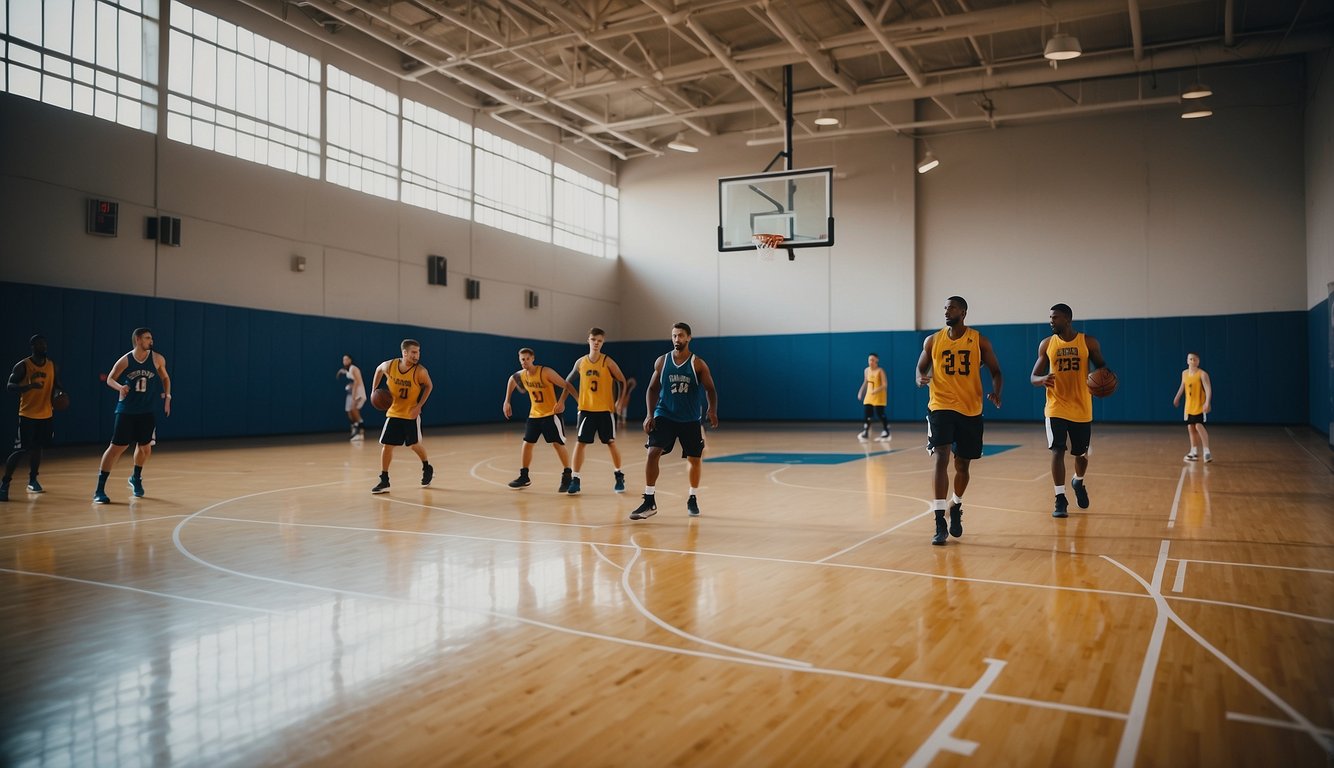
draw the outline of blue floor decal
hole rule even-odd
[[[1015,444],[1011,445],[991,444],[984,444],[982,455],[983,457],[992,456],[1020,447],[1019,445]]]
[[[887,455],[896,451],[875,451],[866,453],[780,453],[758,452],[737,454],[705,459],[706,462],[785,464],[833,465],[860,460],[874,456]]]

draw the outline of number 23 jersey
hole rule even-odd
[[[1088,422],[1092,420],[1092,397],[1086,381],[1089,370],[1089,353],[1084,333],[1077,333],[1072,340],[1066,341],[1056,334],[1049,337],[1046,349],[1050,373],[1055,375],[1054,386],[1046,388],[1046,403],[1043,414],[1047,417],[1063,419],[1074,422]]]
[[[980,333],[969,327],[959,339],[951,339],[947,326],[935,335],[932,351],[932,378],[930,383],[929,410],[951,410],[966,416],[976,416],[982,414],[982,398]]]

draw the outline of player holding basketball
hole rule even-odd
[[[704,446],[700,396],[702,390],[707,402],[707,417],[711,427],[718,427],[716,390],[707,363],[690,352],[691,327],[683,322],[677,322],[671,330],[673,351],[658,358],[646,390],[647,415],[643,427],[647,435],[646,485],[641,505],[629,515],[634,521],[656,515],[655,489],[661,455],[672,450],[677,440],[681,441],[683,456],[688,460],[690,489],[687,504],[687,513],[692,517],[700,514],[697,498],[701,474],[701,459]]]
[[[111,502],[104,489],[111,469],[132,441],[135,445],[133,474],[127,481],[134,497],[144,497],[145,491],[142,481],[142,469],[151,455],[155,439],[155,402],[162,399],[164,415],[170,416],[172,399],[171,384],[164,357],[153,349],[153,335],[149,328],[136,328],[132,335],[133,349],[118,359],[106,378],[106,385],[118,393],[112,439],[101,460],[97,485],[92,503],[107,504]]]
[[[1075,461],[1075,472],[1070,482],[1079,507],[1086,510],[1090,503],[1084,480],[1088,465],[1088,452],[1091,440],[1092,398],[1086,378],[1094,369],[1107,368],[1097,339],[1072,328],[1072,309],[1064,303],[1058,303],[1050,308],[1049,322],[1053,335],[1040,341],[1030,380],[1033,385],[1046,388],[1046,404],[1044,410],[1048,443],[1051,454],[1051,471],[1054,485],[1055,501],[1052,517],[1068,518],[1068,502],[1065,492],[1065,455],[1068,444]]]
[[[884,369],[880,367],[878,354],[872,352],[868,357],[868,366],[864,369],[863,382],[856,396],[864,405],[864,419],[863,428],[857,438],[862,441],[868,440],[870,426],[873,418],[878,418],[882,424],[882,432],[875,440],[880,441],[887,441],[891,439],[889,425],[885,412],[887,401],[887,379]]]
[[[433,478],[433,470],[422,442],[420,414],[433,388],[432,380],[426,368],[420,364],[420,342],[405,338],[401,343],[401,357],[382,362],[374,371],[371,391],[375,390],[383,379],[387,380],[388,390],[394,399],[386,411],[386,420],[380,437],[382,466],[379,482],[370,492],[374,494],[388,493],[390,488],[389,470],[395,446],[408,446],[422,461],[421,487],[429,487]]]
[[[61,390],[55,363],[47,357],[47,340],[38,333],[29,339],[31,355],[16,364],[7,382],[7,391],[19,394],[18,427],[13,451],[6,461],[4,474],[0,482],[0,502],[8,501],[10,484],[15,471],[23,456],[27,453],[29,460],[29,480],[26,489],[32,493],[42,493],[43,489],[38,480],[43,448],[50,445],[53,435],[53,394]]]
[[[625,378],[615,361],[600,352],[605,341],[605,330],[595,327],[589,330],[588,338],[589,352],[576,361],[566,380],[573,381],[577,375],[579,382],[578,388],[577,441],[573,454],[573,472],[567,493],[574,495],[581,492],[581,470],[586,445],[593,443],[595,436],[608,446],[614,469],[614,491],[620,493],[625,491],[624,475],[621,469],[621,456],[617,447],[614,413],[616,388],[625,389]]]
[[[519,476],[508,484],[511,488],[519,489],[531,485],[529,470],[534,447],[539,437],[543,437],[554,449],[563,467],[558,493],[569,493],[573,482],[568,454],[565,448],[563,419],[564,401],[568,395],[578,398],[578,394],[568,382],[548,367],[536,365],[534,350],[524,347],[517,352],[521,369],[509,377],[502,410],[506,420],[512,416],[510,397],[515,390],[521,388],[526,391],[530,400],[530,411],[521,450],[521,467]],[[561,390],[558,397],[554,391],[558,386]]]
[[[1183,394],[1185,398],[1184,417],[1187,425],[1190,442],[1190,451],[1183,459],[1193,462],[1199,460],[1201,456],[1197,452],[1197,443],[1202,447],[1204,463],[1212,462],[1212,456],[1208,443],[1208,434],[1205,428],[1206,415],[1211,411],[1212,387],[1209,375],[1199,367],[1200,359],[1199,355],[1192,352],[1187,356],[1187,368],[1181,373],[1181,383],[1173,401],[1174,407],[1180,404]]]
[[[335,376],[348,380],[345,386],[347,394],[345,400],[345,410],[349,420],[351,430],[350,439],[354,440],[364,437],[364,423],[361,418],[360,410],[366,401],[367,396],[363,378],[359,368],[355,364],[351,355],[345,353],[342,358],[342,366]]]
[[[1000,409],[1003,381],[1001,369],[988,339],[965,324],[968,303],[961,297],[951,296],[944,307],[946,327],[925,339],[917,367],[916,383],[918,387],[929,384],[928,419],[928,452],[935,456],[934,491],[935,534],[931,543],[944,546],[949,535],[962,537],[962,500],[970,478],[969,469],[971,460],[980,458],[983,446],[983,391],[980,370],[984,365],[992,376],[992,392],[985,397]],[[949,489],[948,469],[952,452],[954,456],[954,492],[949,501],[949,525],[945,524],[946,494]]]

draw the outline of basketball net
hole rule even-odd
[[[758,253],[760,260],[765,261],[773,261],[779,247],[786,239],[784,235],[778,234],[771,234],[757,233],[752,236],[752,240]]]

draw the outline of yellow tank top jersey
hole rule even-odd
[[[1043,415],[1052,418],[1059,418],[1074,422],[1092,422],[1092,396],[1088,388],[1086,378],[1089,372],[1088,349],[1084,334],[1078,332],[1073,340],[1065,341],[1055,334],[1048,339],[1047,354],[1050,373],[1055,375],[1055,386],[1046,389],[1046,402]]]
[[[578,403],[578,410],[586,412],[612,412],[614,404],[614,384],[615,380],[610,371],[610,358],[603,354],[595,364],[586,354],[579,359],[577,366],[580,381]]]
[[[980,415],[982,411],[982,397],[980,335],[975,329],[970,328],[957,340],[950,339],[948,326],[937,333],[933,342],[932,365],[928,410],[952,410],[966,416]]]
[[[1186,416],[1203,414],[1205,399],[1202,374],[1198,371],[1192,374],[1186,369],[1182,374],[1182,382],[1184,386],[1185,402],[1185,412]]]
[[[863,400],[864,405],[883,406],[887,405],[887,387],[883,388],[878,392],[872,394],[872,390],[878,387],[885,387],[885,373],[883,368],[878,368],[873,372],[868,367],[864,374],[866,385],[866,393]]]
[[[554,414],[555,393],[552,384],[544,378],[544,366],[535,366],[530,374],[527,370],[520,370],[521,382],[528,394],[530,401],[530,409],[529,418],[543,418]]]
[[[390,407],[386,412],[386,416],[403,419],[409,419],[411,410],[419,400],[421,395],[421,386],[418,375],[417,365],[410,366],[406,372],[400,369],[401,359],[395,359],[389,364],[387,376],[389,389],[394,398]]]
[[[51,397],[54,385],[54,364],[48,359],[43,366],[36,365],[27,357],[24,361],[26,368],[24,383],[40,383],[40,388],[27,390],[20,394],[19,411],[20,416],[33,419],[50,419],[53,415]]]

